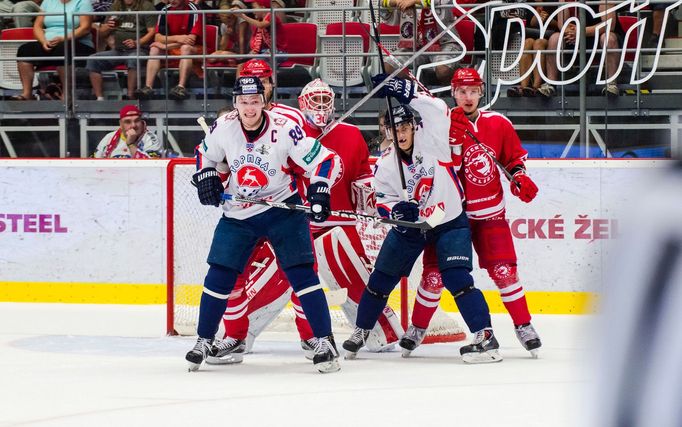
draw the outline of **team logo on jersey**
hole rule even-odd
[[[269,153],[269,146],[268,146],[265,144],[261,144],[254,150],[257,152],[261,154],[262,155],[268,155]]]
[[[279,118],[274,118],[274,120],[273,121],[276,126],[283,126],[287,123],[287,119],[282,118],[278,117]]]
[[[250,142],[247,142],[246,144],[246,148],[248,152],[252,152],[255,146],[256,145]]]
[[[253,197],[259,193],[263,189],[267,188],[269,181],[267,176],[263,171],[256,167],[251,165],[245,165],[237,171],[236,175],[239,194],[248,197]]]
[[[427,198],[430,193],[431,189],[433,185],[433,177],[424,178],[420,179],[415,188],[413,196],[415,200],[419,202],[423,199]]]
[[[466,178],[471,184],[482,186],[486,185],[495,179],[498,175],[497,169],[491,158],[481,146],[477,144],[474,144],[466,149],[463,154],[464,172]],[[485,146],[486,150],[492,153],[494,151],[489,147]]]

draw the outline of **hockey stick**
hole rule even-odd
[[[365,220],[367,221],[411,228],[415,228],[423,230],[428,230],[432,229],[441,223],[445,215],[444,210],[436,209],[432,215],[423,222],[412,222],[380,217],[348,211],[330,211],[331,215],[345,218]],[[243,203],[249,203],[263,205],[277,208],[310,212],[310,207],[286,202],[277,202],[243,196],[227,194],[223,194],[221,199]]]
[[[210,131],[210,130],[206,122],[205,117],[201,116],[196,120],[202,129],[204,131],[205,135],[209,135]]]
[[[394,119],[392,103],[390,96],[386,96],[387,110],[389,122],[393,137],[392,140],[395,152],[395,159],[397,163],[397,167],[399,174],[404,200],[409,200],[403,167],[401,159],[396,127]],[[369,3],[370,14],[374,35],[373,39],[378,46],[380,43],[380,38],[379,29],[376,23],[375,11],[374,9],[373,2],[370,0]],[[386,70],[383,58],[383,54],[381,49],[377,48],[381,70],[383,74],[386,74]]]

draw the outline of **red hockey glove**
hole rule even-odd
[[[456,168],[461,167],[462,161],[462,157],[463,145],[467,137],[465,131],[468,127],[469,120],[464,113],[463,108],[459,107],[451,111],[451,124],[449,134],[449,145],[450,143],[452,161],[455,165]]]
[[[538,188],[531,178],[522,171],[517,171],[513,176],[513,181],[509,184],[511,184],[511,190],[512,194],[520,198],[524,202],[528,203],[534,199],[538,192]]]
[[[466,115],[464,111],[461,107],[457,107],[451,111],[451,129],[454,128],[459,129],[463,131],[467,129],[470,122]]]

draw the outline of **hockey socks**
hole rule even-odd
[[[356,327],[369,330],[373,329],[379,317],[386,305],[391,291],[393,290],[400,279],[398,276],[390,276],[378,270],[374,270],[369,279],[369,283],[364,291],[358,307]]]
[[[512,318],[514,325],[517,326],[530,323],[531,317],[523,289],[519,283],[503,288],[499,288],[501,298],[506,309]]]
[[[441,272],[441,275],[445,288],[451,292],[462,316],[469,329],[473,333],[491,327],[491,320],[488,306],[481,291],[474,287],[473,277],[465,268],[452,268]]]
[[[284,270],[290,283],[300,302],[301,306],[316,338],[325,337],[332,335],[331,324],[331,320],[325,295],[319,282],[319,279],[314,270],[312,264],[291,267]]]
[[[216,333],[227,304],[227,299],[236,281],[238,273],[234,270],[216,265],[210,265],[209,269],[204,282],[204,288],[201,298],[199,318],[197,330],[199,337],[209,339],[213,339]]]

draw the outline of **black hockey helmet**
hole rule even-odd
[[[245,77],[238,77],[235,81],[233,89],[233,96],[245,95],[249,95],[264,94],[265,90],[263,85],[259,78],[251,76]]]
[[[393,108],[392,111],[395,126],[405,122],[415,123],[415,117],[414,113],[410,107],[406,105],[401,104]],[[390,128],[390,119],[388,111],[387,111],[384,117],[384,122],[385,126]]]

